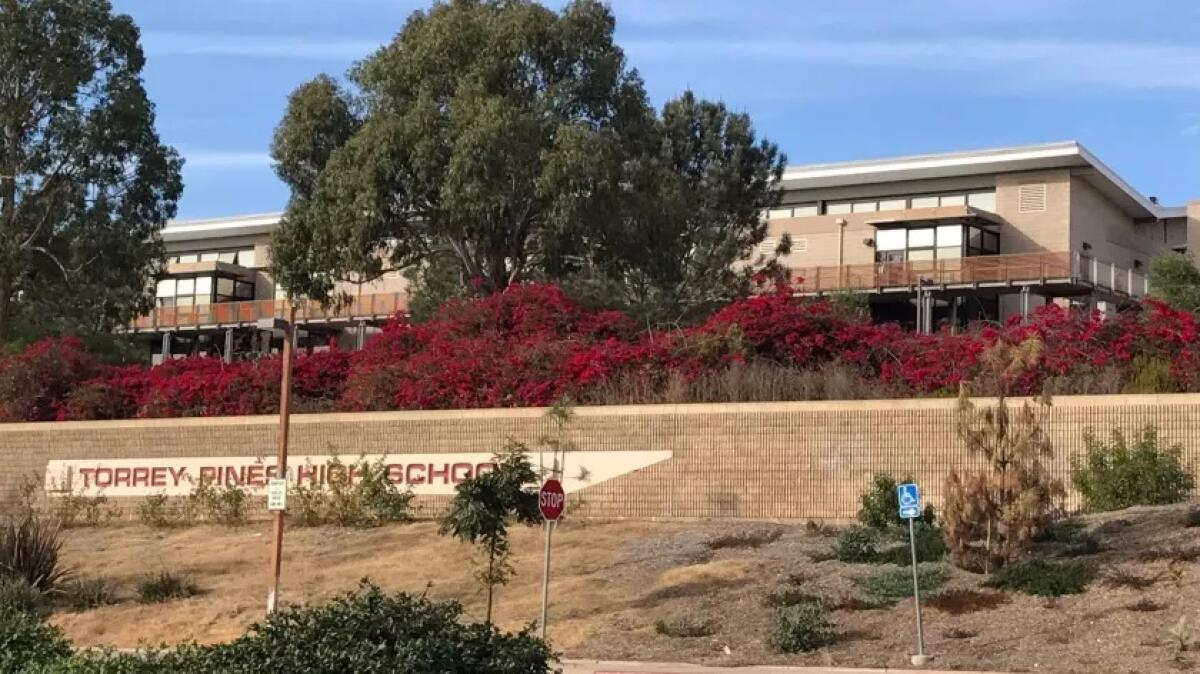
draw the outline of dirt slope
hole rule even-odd
[[[765,643],[774,610],[763,604],[768,590],[790,576],[807,592],[852,606],[862,594],[852,579],[878,572],[881,567],[811,560],[828,552],[834,540],[791,526],[780,526],[778,539],[757,547],[714,547],[711,542],[730,533],[766,526],[718,523],[565,523],[555,535],[550,634],[555,646],[570,657],[683,661],[733,665],[750,663],[904,666],[914,635],[911,601],[873,610],[834,610],[838,641],[820,652],[797,656],[773,654]],[[1128,510],[1088,521],[1103,549],[1083,557],[1102,570],[1085,594],[1049,601],[1017,594],[998,595],[927,610],[926,642],[942,667],[1051,672],[1162,672],[1190,668],[1192,655],[1167,633],[1183,616],[1199,627],[1200,528],[1183,528],[1184,507]],[[262,616],[265,593],[268,526],[257,524],[234,529],[207,526],[163,533],[132,525],[68,531],[65,558],[82,576],[104,576],[122,588],[123,602],[79,614],[59,613],[53,619],[77,644],[129,647],[148,643],[227,640]],[[282,595],[286,602],[317,601],[348,589],[366,576],[388,589],[419,592],[463,602],[471,616],[481,618],[485,599],[471,575],[472,549],[437,535],[435,524],[425,522],[373,530],[292,529],[288,532]],[[517,628],[537,617],[540,593],[541,531],[521,528],[514,537],[517,576],[497,597],[497,621],[505,628]],[[190,575],[204,592],[198,598],[144,606],[131,599],[138,578],[165,569]],[[707,637],[673,638],[655,633],[654,621],[685,614],[712,622],[716,631]],[[1102,579],[1117,568],[1155,579],[1147,589],[1109,588]],[[953,571],[949,588],[978,588],[980,577]],[[1187,626],[1185,639],[1199,631]]]

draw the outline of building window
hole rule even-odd
[[[877,251],[902,251],[906,249],[907,245],[907,230],[903,229],[882,229],[877,231],[875,239]]]
[[[920,197],[913,197],[911,200],[911,208],[928,208],[937,207],[939,204],[939,197],[935,196],[924,196]]]
[[[844,202],[827,202],[825,208],[826,214],[847,214],[852,212],[852,202],[846,201]]]
[[[972,193],[967,195],[967,205],[971,207],[986,211],[993,212],[996,210],[996,198],[994,190],[986,192],[980,192]]]
[[[793,210],[793,217],[802,217],[815,216],[819,214],[818,209],[818,205],[814,203],[810,204],[797,205]]]

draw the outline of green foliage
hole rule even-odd
[[[78,578],[59,585],[56,595],[56,602],[71,611],[81,612],[107,605],[115,602],[114,590],[109,581],[104,578]]]
[[[986,584],[994,588],[1015,590],[1034,595],[1050,597],[1082,593],[1095,573],[1088,565],[1078,562],[1059,562],[1035,558],[1005,567],[997,571]]]
[[[365,582],[358,590],[321,605],[281,609],[264,622],[252,625],[245,635],[229,643],[206,646],[191,645],[129,653],[83,650],[72,655],[69,645],[55,629],[42,626],[27,617],[0,611],[0,672],[56,674],[296,674],[435,672],[442,674],[550,674],[554,653],[527,631],[503,634],[489,625],[461,623],[462,609],[457,603],[440,603],[404,594],[387,595]]]
[[[918,563],[938,562],[945,558],[946,550],[943,530],[935,525],[920,521],[914,525],[913,535],[917,556]],[[910,566],[912,562],[912,552],[910,548],[907,528],[893,530],[895,543],[887,548],[880,550],[874,560],[879,563],[890,563],[902,566]]]
[[[897,482],[890,474],[878,473],[873,476],[871,487],[861,495],[857,519],[863,526],[878,530],[887,530],[902,524],[903,520],[899,519],[899,499],[897,489],[898,484],[915,483],[914,477],[906,476],[902,482]],[[933,505],[927,504],[921,515],[921,521],[932,525],[936,520]]]
[[[70,645],[62,635],[58,628],[42,624],[38,618],[30,613],[0,606],[0,672],[13,673],[25,671],[60,661],[70,656],[71,650]]]
[[[494,459],[495,467],[492,471],[478,474],[459,483],[449,507],[441,522],[441,532],[468,543],[481,545],[487,555],[486,565],[477,576],[488,591],[487,620],[490,624],[494,585],[507,583],[512,568],[507,564],[508,552],[508,526],[513,523],[532,524],[541,521],[536,492],[527,489],[528,485],[536,484],[538,477],[529,460],[526,446],[511,441]]]
[[[58,526],[46,520],[28,514],[17,519],[11,520],[0,525],[0,580],[20,579],[44,593],[53,591],[59,582],[66,578],[67,572],[60,559],[62,543]]]
[[[1172,251],[1162,253],[1152,259],[1149,268],[1149,282],[1151,295],[1176,308],[1192,312],[1200,311],[1200,272],[1191,255]]]
[[[675,638],[692,638],[710,636],[716,632],[717,626],[715,622],[691,613],[688,613],[665,619],[660,618],[655,621],[655,630],[657,634]]]
[[[295,523],[301,526],[316,526],[330,523],[349,527],[367,528],[411,520],[411,502],[414,494],[409,490],[402,491],[388,479],[387,469],[382,460],[374,462],[360,461],[348,466],[333,458],[326,466],[326,485],[299,486],[293,488],[290,495],[289,514]]]
[[[1176,393],[1181,391],[1180,383],[1173,373],[1170,359],[1141,354],[1136,356],[1131,364],[1132,375],[1129,381],[1124,388],[1124,393],[1141,394]]]
[[[835,548],[835,558],[841,562],[852,563],[869,563],[874,561],[878,554],[877,544],[879,537],[879,533],[869,528],[855,526],[847,529],[839,535]]]
[[[0,611],[8,609],[27,613],[42,618],[50,614],[51,607],[47,595],[22,578],[0,578]]]
[[[295,90],[275,134],[271,153],[293,196],[273,242],[273,276],[294,295],[332,302],[338,282],[366,282],[392,270],[407,270],[415,283],[418,313],[425,313],[435,299],[477,292],[494,292],[520,281],[568,280],[585,292],[628,306],[635,317],[661,322],[681,320],[748,288],[751,271],[732,264],[748,256],[767,233],[761,212],[776,202],[784,159],[774,144],[758,139],[748,116],[686,93],[654,113],[640,79],[613,41],[614,16],[600,1],[574,0],[558,12],[528,1],[498,3],[470,1],[437,4],[410,17],[391,44],[360,61],[348,75],[352,92],[323,75]]]
[[[107,498],[102,495],[91,497],[73,494],[67,494],[56,499],[55,517],[63,529],[81,526],[96,527],[106,523],[113,516],[113,512],[106,508]]]
[[[199,591],[198,586],[188,578],[165,571],[161,571],[157,574],[146,578],[139,582],[136,589],[139,600],[143,603],[160,603],[177,599],[185,599],[196,595]]]
[[[1179,502],[1187,498],[1194,486],[1194,476],[1182,463],[1180,446],[1161,447],[1156,429],[1148,424],[1130,442],[1120,430],[1113,430],[1108,443],[1099,440],[1089,431],[1085,434],[1086,454],[1082,459],[1074,457],[1072,461],[1072,482],[1083,497],[1086,509],[1093,511],[1117,510],[1135,505],[1158,505]]]
[[[816,603],[807,603],[782,608],[776,613],[768,640],[770,645],[774,650],[785,653],[809,652],[833,642],[833,626],[829,618],[827,609]]]
[[[193,488],[190,498],[197,508],[203,511],[209,521],[229,526],[239,526],[245,523],[246,519],[245,507],[246,503],[246,493],[236,485],[228,484],[221,488],[215,487],[209,479],[201,479]]]
[[[160,529],[181,526],[189,526],[194,523],[196,511],[198,505],[197,500],[190,495],[177,500],[161,493],[147,496],[138,504],[137,511],[139,519],[143,524],[152,528]]]
[[[873,598],[881,600],[894,600],[913,596],[913,580],[911,568],[884,569],[872,575],[855,580],[865,592]],[[947,578],[945,570],[939,565],[918,565],[918,581],[922,597],[931,596],[936,593]]]
[[[0,201],[0,345],[13,337],[24,339],[67,331],[96,334],[110,331],[150,305],[152,294],[145,292],[162,261],[162,245],[157,232],[174,213],[182,187],[180,176],[182,161],[174,150],[160,143],[154,128],[154,111],[140,77],[145,60],[138,42],[139,33],[129,16],[114,14],[108,0],[42,0],[5,3],[0,15],[0,71],[20,86],[0,86],[0,131]]]

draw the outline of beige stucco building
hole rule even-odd
[[[769,253],[785,233],[792,239],[791,253],[782,260],[795,272],[795,289],[802,294],[854,293],[867,295],[876,319],[897,321],[925,329],[980,320],[1000,320],[1051,300],[1108,308],[1147,293],[1148,262],[1161,251],[1200,248],[1200,201],[1172,208],[1139,193],[1079,143],[1061,143],[829,164],[789,167],[783,174],[781,204],[766,214],[770,233],[760,250]],[[279,222],[279,213],[170,223],[162,233],[170,258],[167,277],[157,283],[157,310],[136,322],[135,330],[153,342],[155,352],[188,353],[198,350],[223,353],[266,345],[253,330],[257,318],[283,314],[282,295],[268,274],[270,233]],[[405,279],[393,273],[374,283],[341,288],[350,301],[339,307],[301,306],[300,319],[306,344],[323,344],[335,337],[350,347],[387,316],[405,307]]]
[[[1000,320],[1050,300],[1106,307],[1143,295],[1149,290],[1146,274],[1151,258],[1166,250],[1186,251],[1200,236],[1200,203],[1171,208],[1139,193],[1079,143],[1060,143],[788,168],[784,175],[782,203],[768,214],[770,238],[762,246],[767,252],[785,232],[793,239],[792,252],[784,260],[795,272],[800,293],[859,292],[869,295],[875,317],[915,323],[919,294],[924,300],[926,330],[944,322],[960,325],[970,320]]]

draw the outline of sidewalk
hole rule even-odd
[[[735,667],[707,667],[689,664],[574,660],[567,660],[562,663],[564,674],[888,674],[921,672],[925,674],[995,674],[985,672],[953,671],[930,668],[858,668],[759,666]]]

